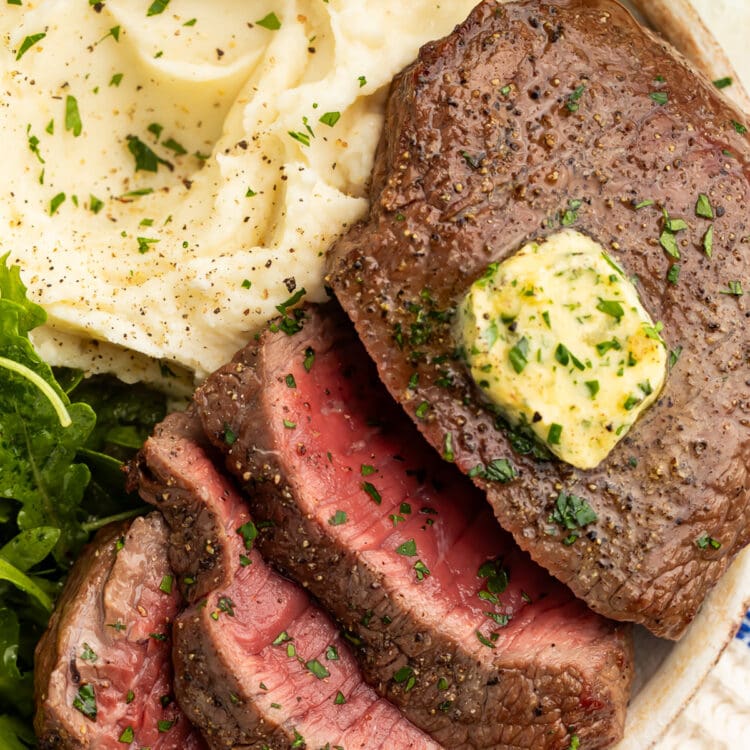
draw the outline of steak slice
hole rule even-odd
[[[499,456],[512,456],[519,475],[504,487],[477,477],[501,523],[530,554],[598,612],[615,619],[640,622],[661,637],[679,638],[709,591],[750,537],[750,341],[747,330],[750,307],[740,285],[750,283],[750,148],[741,116],[682,57],[637,24],[624,8],[611,0],[552,0],[503,4],[485,0],[451,36],[429,45],[393,83],[372,183],[370,216],[335,245],[329,255],[329,280],[389,389],[436,449],[451,441],[453,459],[464,473]],[[662,394],[597,469],[582,471],[558,461],[534,458],[535,445],[494,417],[456,351],[452,312],[490,263],[503,261],[531,239],[545,237],[570,224],[605,246],[636,284],[643,302],[672,353],[670,371]],[[575,544],[564,545],[561,535],[550,536],[548,521],[560,492],[585,498],[599,518]],[[675,235],[681,275],[659,243],[665,227],[662,209],[689,226]],[[700,194],[706,194],[710,206],[697,207]]]
[[[291,748],[316,748],[441,750],[437,744],[407,721],[391,704],[379,698],[363,681],[351,651],[330,619],[294,584],[272,571],[252,547],[256,529],[250,520],[245,503],[227,479],[218,472],[204,446],[199,423],[190,413],[169,415],[148,440],[130,474],[130,486],[138,486],[143,498],[161,508],[172,528],[171,541],[178,573],[187,579],[188,597],[193,605],[178,617],[175,626],[174,654],[177,696],[186,713],[203,730],[212,748],[246,748],[280,750]]]
[[[125,746],[155,750],[203,750],[205,745],[173,699],[170,628],[181,601],[166,558],[167,528],[157,513],[134,520],[130,526],[121,524],[104,527],[79,557],[67,581],[46,632],[37,646],[35,664],[36,730],[42,750],[121,750]]]
[[[235,361],[211,376],[194,397],[207,434],[226,454],[227,467],[241,479],[260,528],[257,543],[262,553],[315,594],[349,632],[368,682],[402,709],[407,717],[448,748],[565,748],[576,734],[584,747],[603,747],[620,738],[632,671],[629,631],[596,615],[534,563],[499,528],[482,496],[454,467],[440,461],[387,394],[351,326],[337,307],[306,308],[304,329],[293,336],[268,333],[239,353]],[[508,467],[500,461],[494,467],[500,476]]]

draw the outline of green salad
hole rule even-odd
[[[125,493],[123,465],[137,450],[156,423],[166,414],[166,397],[141,385],[126,385],[110,377],[84,378],[80,371],[51,368],[39,357],[29,338],[29,332],[47,320],[43,309],[29,300],[17,266],[8,267],[7,256],[0,258],[0,746],[6,750],[21,750],[36,745],[31,722],[33,714],[33,651],[44,630],[70,567],[91,535],[111,521],[121,520],[145,512],[137,496]]]

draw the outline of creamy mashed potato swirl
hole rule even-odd
[[[2,94],[0,124],[5,140],[0,219],[0,252],[20,264],[31,294],[49,313],[49,324],[36,339],[45,357],[54,363],[114,371],[127,378],[148,378],[155,370],[133,352],[187,368],[200,378],[224,362],[293,294],[304,288],[308,300],[323,300],[323,256],[329,244],[367,211],[365,192],[381,127],[385,96],[391,77],[415,57],[421,44],[447,33],[470,12],[474,0],[444,3],[394,0],[174,0],[153,4],[148,0],[110,0],[92,5],[82,0],[25,0],[21,6],[5,5],[0,17]]]

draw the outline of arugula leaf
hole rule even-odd
[[[26,713],[33,703],[32,696],[33,691],[32,676],[30,672],[22,673],[17,664],[18,648],[20,629],[18,618],[14,612],[5,607],[0,607],[0,653],[4,654],[0,662],[0,700],[7,704],[15,706]],[[0,717],[0,746],[6,748],[14,745],[1,742],[4,736],[4,729],[3,724],[10,720],[6,717]]]
[[[54,549],[61,535],[61,529],[41,526],[36,528],[22,531],[0,549],[0,560],[4,560],[14,566],[19,570],[24,572],[42,562]]]
[[[30,726],[13,717],[5,715],[0,715],[0,746],[6,750],[27,750],[35,745],[35,738]],[[32,698],[29,696],[29,702]]]

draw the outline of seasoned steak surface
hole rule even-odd
[[[181,601],[167,559],[167,529],[159,513],[126,524],[112,525],[101,530],[77,560],[53,613],[49,627],[37,647],[35,665],[36,731],[42,750],[120,750],[127,745],[154,750],[205,750],[205,743],[174,701],[171,658],[171,625]]]
[[[620,5],[610,0],[560,0],[503,4],[485,0],[452,36],[424,47],[418,60],[394,80],[372,183],[370,217],[333,246],[329,259],[330,282],[387,385],[431,443],[466,472],[500,457],[512,459],[520,476],[503,486],[474,477],[487,493],[500,522],[530,554],[600,614],[644,624],[656,634],[678,639],[708,592],[750,537],[750,351],[748,289],[750,282],[750,149],[741,116],[680,56],[640,27]],[[457,353],[452,312],[489,263],[504,260],[529,240],[548,236],[574,220],[573,227],[597,240],[636,281],[641,298],[672,353],[670,373],[661,396],[598,468],[584,472],[555,460],[534,459],[533,445],[493,418]],[[561,491],[586,499],[599,517],[573,545],[550,533],[549,519]],[[689,227],[676,233],[679,261],[661,249],[664,213],[684,219]],[[699,217],[696,206],[700,194],[708,195],[714,219]],[[674,263],[681,265],[678,284],[667,279]],[[571,201],[582,201],[571,219]]]
[[[410,723],[397,710],[364,683],[350,648],[327,615],[299,587],[275,573],[252,547],[256,531],[242,497],[215,465],[196,417],[190,412],[170,414],[156,429],[131,467],[130,484],[149,502],[161,508],[171,528],[170,542],[176,567],[192,606],[178,616],[174,629],[174,657],[177,695],[181,705],[215,750],[277,750],[344,747],[348,750],[440,750],[439,746]]]
[[[404,711],[408,718],[449,748],[567,748],[575,734],[587,748],[606,747],[621,734],[632,668],[629,632],[598,616],[530,560],[498,526],[480,493],[453,467],[439,459],[389,397],[348,321],[336,306],[306,308],[304,328],[293,336],[270,332],[238,354],[235,361],[213,374],[196,395],[195,402],[209,438],[226,454],[226,466],[242,482],[260,529],[257,542],[263,554],[311,591],[352,635],[367,681]]]

